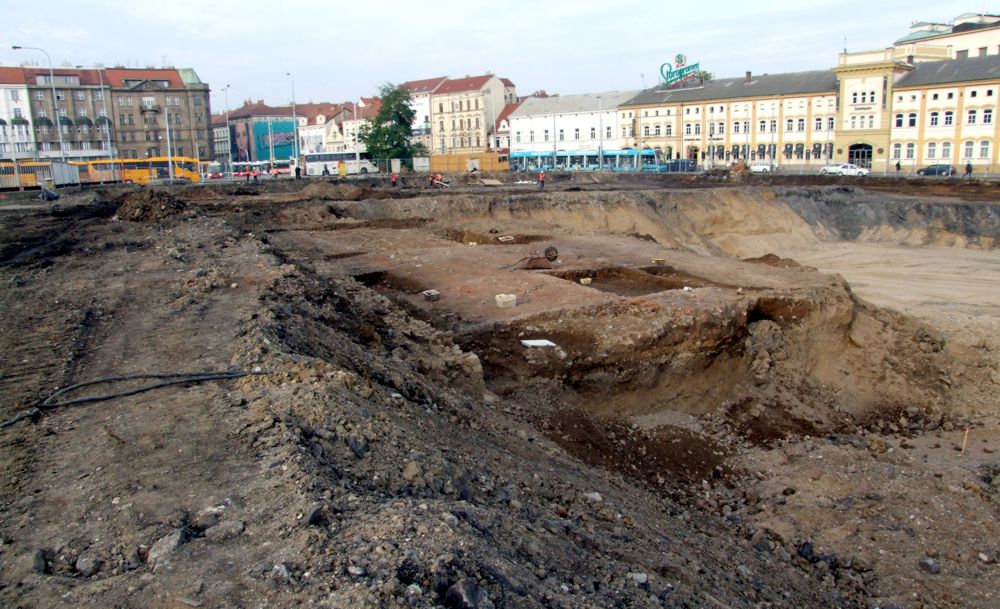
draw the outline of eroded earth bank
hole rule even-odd
[[[659,178],[584,178],[539,193],[530,186],[453,183],[449,190],[391,189],[376,180],[79,192],[64,196],[55,207],[11,198],[0,209],[0,390],[4,420],[40,403],[61,387],[108,376],[237,370],[254,373],[237,379],[192,381],[116,398],[47,410],[0,431],[0,604],[9,607],[978,607],[1000,605],[998,390],[1000,386],[1000,193],[987,183],[775,179],[757,184]],[[82,387],[55,400],[120,393],[151,381],[140,379]],[[516,307],[498,308],[497,294],[515,295]]]

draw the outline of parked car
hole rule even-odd
[[[821,169],[819,173],[826,175],[851,176],[865,176],[869,175],[869,170],[865,168],[852,164],[837,164],[825,166]]]
[[[758,163],[751,164],[749,168],[752,173],[763,173],[767,174],[772,173],[776,170],[776,166],[772,164],[768,163],[760,162],[756,162]]]
[[[957,171],[953,165],[947,164],[935,164],[918,170],[916,175],[935,176],[952,176],[956,175]]]

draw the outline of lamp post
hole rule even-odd
[[[174,168],[172,160],[171,133],[170,135],[170,116],[169,107],[166,107],[166,127],[167,147],[168,169],[168,175],[172,183],[174,177]]]
[[[232,85],[228,84],[223,88],[226,110],[225,108],[226,124],[226,137],[228,152],[227,156],[228,160],[228,171],[232,178],[232,144],[230,123],[229,118],[228,95],[228,91]]]
[[[57,134],[60,146],[60,153],[62,161],[65,162],[66,158],[63,141],[61,133],[61,125],[59,120],[58,109],[56,101],[56,90],[54,84],[54,75],[52,65],[51,57],[44,49],[37,47],[33,47],[14,45],[10,48],[14,50],[34,50],[42,52],[46,57],[48,62],[52,97],[52,102],[54,117],[56,121]]]
[[[603,116],[603,109],[602,105],[603,103],[602,96],[597,96],[599,109],[599,148],[598,150],[599,170],[603,170],[603,141],[604,137]]]
[[[298,154],[299,146],[298,125],[296,107],[295,99],[294,78],[293,74],[290,72],[285,73],[291,79],[292,105],[292,113],[294,125],[294,135],[293,154],[294,158],[298,159],[299,153]]]

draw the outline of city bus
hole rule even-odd
[[[339,175],[339,163],[344,162],[346,174],[366,174],[379,172],[378,166],[372,162],[366,153],[344,152],[322,152],[320,153],[306,153],[301,156],[302,174],[306,176]],[[295,162],[293,158],[291,169],[294,173]]]

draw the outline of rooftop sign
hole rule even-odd
[[[663,79],[663,86],[669,87],[697,76],[700,72],[700,64],[686,65],[686,58],[683,54],[679,54],[675,57],[676,69],[669,63],[661,64],[660,73]]]

